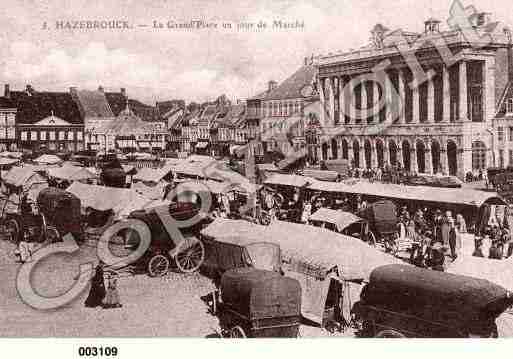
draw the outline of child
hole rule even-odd
[[[117,308],[123,307],[120,303],[119,294],[117,288],[117,280],[113,274],[109,273],[107,275],[107,283],[108,281],[107,287],[106,294],[103,306],[104,309]]]

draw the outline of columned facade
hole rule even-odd
[[[381,46],[371,45],[350,53],[324,56],[319,59],[319,93],[326,110],[321,112],[327,117],[323,123],[335,131],[324,131],[335,135],[337,143],[345,147],[346,151],[339,149],[337,153],[338,158],[344,158],[341,153],[347,153],[347,159],[360,168],[398,165],[412,172],[432,174],[441,173],[462,178],[469,172],[478,170],[485,165],[491,166],[490,157],[500,157],[493,153],[494,139],[490,132],[501,92],[505,92],[506,84],[499,76],[508,76],[507,45],[504,36],[498,36],[492,47],[472,47],[459,41],[461,34],[456,30],[441,32],[429,26],[423,36],[441,38],[450,46],[454,57],[444,60],[439,50],[428,43],[415,56],[425,74],[412,73],[416,68],[397,49],[392,39],[387,45],[387,34],[383,34]],[[375,71],[380,62],[376,58],[387,60],[386,70]],[[331,141],[329,135],[320,141]]]

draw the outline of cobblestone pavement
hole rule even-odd
[[[14,245],[0,239],[0,269],[2,273],[0,283],[0,337],[127,337],[215,337],[219,327],[217,318],[211,315],[201,297],[211,292],[214,288],[210,280],[198,274],[188,275],[173,272],[162,278],[151,278],[146,275],[122,276],[117,283],[123,307],[118,309],[85,308],[83,303],[87,295],[87,291],[75,301],[65,307],[52,311],[39,311],[31,308],[22,302],[16,292],[15,281],[17,271],[20,265],[15,262]],[[96,260],[94,246],[82,246],[78,254],[53,256],[39,265],[32,281],[41,295],[54,296],[62,292],[71,285],[78,274],[79,264]],[[352,337],[353,331],[331,334],[324,330],[309,326],[301,326],[301,337],[337,336]]]

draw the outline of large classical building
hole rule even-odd
[[[325,55],[319,59],[318,87],[321,100],[321,122],[324,128],[319,156],[323,158],[347,158],[357,167],[373,167],[399,163],[411,171],[427,173],[442,172],[463,177],[467,172],[493,166],[513,164],[513,151],[505,153],[504,142],[513,141],[513,93],[510,89],[512,77],[512,50],[509,30],[498,23],[490,21],[489,13],[473,13],[463,23],[445,30],[440,30],[440,21],[431,18],[425,22],[425,31],[421,33],[390,31],[379,23],[372,31],[372,43],[354,51]],[[432,70],[433,76],[422,76]]]

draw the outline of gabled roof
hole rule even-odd
[[[126,105],[126,97],[120,92],[105,92],[105,96],[108,103],[114,116],[118,116],[121,111],[125,109]]]
[[[317,68],[313,65],[304,65],[291,76],[284,81],[277,87],[269,92],[263,100],[276,100],[287,99],[302,98],[301,90],[307,85],[311,85],[315,78],[317,72]]]
[[[53,114],[55,116],[71,124],[83,124],[83,120],[80,111],[79,106],[70,93],[66,92],[44,92],[30,91],[30,95],[27,91],[11,91],[10,95],[17,108],[16,119],[17,123],[24,124],[33,124]]]
[[[105,95],[102,91],[96,90],[93,91],[89,90],[76,90],[75,93],[76,99],[78,102],[82,115],[86,118],[107,118],[115,116],[112,111]]]
[[[16,104],[15,103],[12,99],[4,97],[0,97],[0,109],[5,109],[10,108],[8,109],[16,108]]]
[[[265,91],[264,91],[248,99],[249,101],[254,100],[260,100],[264,99],[267,95],[269,91],[267,90]]]

